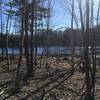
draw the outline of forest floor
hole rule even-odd
[[[15,87],[16,71],[17,67],[18,59],[14,59],[10,60],[11,63],[8,71],[7,67],[6,60],[4,60],[1,62],[0,63],[0,100],[80,100],[80,99],[83,93],[84,95],[85,89],[85,84],[84,86],[85,78],[85,74],[81,74],[83,73],[79,70],[79,68],[78,66],[74,73],[72,71],[70,59],[71,58],[65,59],[62,57],[61,56],[58,60],[57,57],[49,57],[46,62],[46,58],[44,56],[41,60],[39,56],[38,59],[38,63],[35,70],[35,76],[29,79],[24,79],[26,71],[25,60],[25,58],[23,57],[20,70],[20,91],[16,92]],[[97,67],[96,80],[96,85],[95,92],[96,100],[100,100],[100,69],[98,68]],[[78,62],[77,60],[76,63],[75,62],[74,66],[77,66]],[[48,64],[46,63],[47,61],[48,63]]]

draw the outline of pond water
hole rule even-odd
[[[48,54],[54,54],[52,55],[57,54],[61,54],[59,55],[63,54],[61,55],[67,54],[71,54],[71,48],[65,47],[49,47],[48,50]],[[8,54],[19,54],[19,48],[8,48]],[[39,55],[46,54],[46,52],[44,52],[48,49],[42,47],[38,47],[37,50],[37,54]],[[74,52],[75,55],[80,55],[80,48],[79,47],[75,47]],[[96,50],[97,54],[100,54],[100,50],[98,47]],[[4,54],[6,54],[6,50],[7,49],[3,48]],[[1,53],[1,48],[0,50],[0,55]],[[24,54],[24,50],[23,48],[23,52]],[[30,47],[29,50],[30,52]],[[34,51],[35,51],[35,50],[34,49]]]
[[[48,54],[71,54],[71,49],[66,47],[49,47],[48,50]],[[19,54],[19,48],[8,48],[8,54]],[[45,54],[46,54],[45,50],[46,52],[46,48],[40,47],[37,48],[37,53],[38,55]],[[79,55],[80,52],[78,47],[76,47],[74,51],[76,55]],[[4,54],[6,54],[6,50],[4,47],[3,50]],[[0,50],[0,55],[1,53],[1,48]],[[29,50],[30,52],[30,47]],[[24,53],[24,48],[23,51]],[[35,50],[34,49],[34,51],[35,51]]]

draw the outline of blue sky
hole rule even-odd
[[[52,14],[51,21],[51,26],[54,30],[60,27],[70,27],[70,18],[66,11],[63,9],[63,5],[62,4],[64,3],[60,2],[63,0],[50,0],[52,1],[51,5],[53,5],[53,9],[51,13]],[[10,0],[4,0],[4,2],[8,2]]]
[[[51,26],[54,30],[60,27],[70,27],[71,25],[71,16],[70,15],[64,8],[65,5],[63,5],[63,1],[65,0],[51,0],[52,2],[51,6],[52,5],[53,5],[53,9],[51,13],[52,14],[51,21]],[[97,7],[99,0],[94,0],[95,8],[97,11]],[[78,0],[75,0],[75,5],[76,3],[76,1]],[[7,1],[9,0],[5,0],[3,1]],[[77,15],[79,14],[77,13],[76,13]],[[96,12],[95,11],[95,13],[96,13]]]
[[[52,27],[53,25],[55,29],[61,27],[70,27],[70,15],[66,13],[68,12],[64,10],[63,6],[63,2],[60,1],[62,0],[53,0],[54,6],[53,5],[52,18]]]
[[[55,3],[54,4],[52,16],[53,17],[52,20],[53,24],[52,22],[52,26],[55,26],[52,28],[56,28],[54,29],[61,27],[70,27],[71,25],[71,16],[68,11],[67,11],[63,8],[67,8],[68,7],[64,7],[68,5],[64,5],[63,1],[64,1],[64,0],[54,0],[51,1]],[[96,18],[98,5],[99,4],[99,0],[94,0],[94,15]],[[78,5],[77,4],[77,0],[75,0],[75,7],[77,7],[75,13],[79,18],[79,11],[77,11]],[[82,4],[84,4],[84,3],[85,0],[81,1],[83,2]],[[66,2],[67,1],[69,0],[65,0]],[[74,25],[75,27],[75,22]],[[85,11],[85,8],[84,9]],[[94,21],[95,23],[95,20]]]

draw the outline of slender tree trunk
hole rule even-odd
[[[25,22],[25,37],[24,42],[25,50],[26,62],[27,72],[27,76],[30,77],[31,75],[30,70],[29,57],[28,43],[28,7],[26,3],[24,10],[25,16],[24,14]]]
[[[95,81],[96,67],[96,43],[95,34],[93,30],[92,37],[93,37],[92,40],[93,42],[91,47],[92,55],[92,63],[93,65],[91,73],[92,85],[92,90],[93,88],[92,93],[94,98],[95,85]],[[93,28],[93,24],[94,12],[93,13],[94,4],[93,0],[91,0],[91,28]]]
[[[31,21],[31,52],[30,65],[30,70],[31,76],[35,75],[35,69],[33,72],[33,50],[34,52],[33,43],[33,39],[34,27],[34,16],[35,18],[34,13],[34,0],[32,2],[32,7],[31,5],[32,10]]]
[[[20,34],[19,60],[18,60],[17,71],[16,71],[16,85],[15,85],[15,88],[16,90],[20,90],[20,75],[19,74],[20,74],[19,71],[20,71],[21,63],[22,62],[22,55],[23,55],[23,44],[24,44],[24,27],[23,26],[24,26],[24,14],[22,13],[22,17],[21,17],[21,24],[22,26],[21,27],[23,28],[21,29],[21,34]],[[22,11],[23,12],[23,11]]]
[[[86,0],[86,28],[85,41],[85,65],[86,63],[85,67],[86,79],[85,80],[86,84],[86,88],[87,92],[86,93],[85,100],[91,100],[92,96],[91,91],[91,80],[90,71],[91,69],[89,57],[89,0]]]
[[[36,24],[38,24],[37,21],[38,14],[37,13],[37,5],[38,7],[37,3],[38,4],[36,0],[34,2],[34,74],[35,76],[35,71],[37,64],[37,37],[38,39],[37,34],[38,33],[37,30],[38,25]]]
[[[46,65],[48,69],[48,50],[49,46],[48,48],[49,42],[48,37],[49,33],[50,29],[49,31],[50,25],[50,13],[51,7],[50,9],[51,3],[50,5],[50,0],[48,0],[48,7],[47,18],[46,23],[47,27],[46,36],[46,45],[47,43],[46,47],[45,52],[46,50]]]
[[[0,8],[1,9],[1,19],[0,20],[1,20],[1,35],[3,36],[3,15],[2,15],[2,0],[1,1],[0,3],[1,3]],[[1,58],[3,58],[3,43],[1,43],[2,45],[1,45],[1,53],[2,55]],[[3,39],[1,39],[2,41]],[[3,37],[2,37],[3,38]]]
[[[71,34],[72,32],[71,37],[71,47],[72,45],[71,53],[71,59],[72,63],[71,61],[73,70],[74,70],[74,64],[73,66],[74,62],[74,33],[73,29],[74,25],[74,0],[72,0],[72,12],[71,25],[71,30],[72,28]]]
[[[10,16],[12,8],[12,6],[10,6],[10,11],[7,19],[6,30],[6,51],[7,59],[8,71],[10,66],[10,61],[8,51],[8,35],[9,33],[8,28]]]

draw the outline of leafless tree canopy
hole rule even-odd
[[[60,0],[56,1],[52,0],[0,0],[0,100],[59,100],[100,100],[100,88],[99,90],[100,84],[99,80],[100,78],[100,20],[100,0]],[[52,27],[53,24],[57,25],[56,21],[62,25],[61,20],[66,20],[66,26],[62,26],[59,28]],[[64,17],[59,20],[54,16],[58,10],[58,18],[64,10],[64,16],[69,16],[65,19]],[[58,9],[62,9],[61,11]]]

